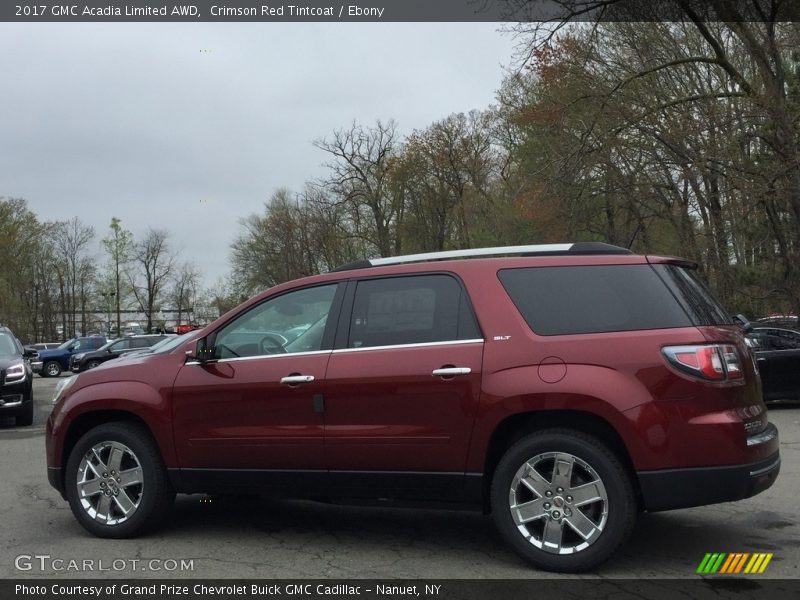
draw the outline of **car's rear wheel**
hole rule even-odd
[[[593,569],[610,558],[629,536],[634,526],[638,510],[630,474],[615,454],[599,440],[582,432],[565,429],[547,429],[525,437],[508,449],[497,466],[492,480],[491,501],[493,517],[501,534],[517,553],[537,567],[551,571],[576,572]]]
[[[61,365],[56,361],[49,361],[43,365],[42,371],[42,375],[48,377],[57,377],[61,374],[62,370]]]
[[[80,438],[70,454],[65,475],[65,488],[72,512],[84,528],[95,535],[108,538],[122,538],[136,536],[158,525],[168,513],[175,496],[157,446],[148,431],[138,423],[114,422],[95,427]]]
[[[86,369],[92,369],[96,367],[100,364],[102,364],[98,361],[96,360],[92,360],[86,363]]]

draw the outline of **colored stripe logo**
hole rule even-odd
[[[704,557],[697,569],[697,574],[763,574],[767,566],[773,557],[773,553],[707,553]]]

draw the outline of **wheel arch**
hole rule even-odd
[[[641,507],[641,492],[635,468],[627,447],[622,437],[609,421],[594,413],[585,411],[565,409],[561,410],[545,410],[516,413],[505,418],[493,430],[486,451],[483,473],[483,495],[484,511],[489,513],[489,493],[494,472],[502,456],[512,445],[525,436],[545,429],[560,428],[576,430],[593,436],[605,444],[620,460],[630,475]]]
[[[62,449],[63,464],[64,466],[75,445],[82,436],[93,428],[103,424],[114,422],[122,422],[135,423],[145,428],[150,435],[154,437],[151,429],[143,418],[130,411],[115,409],[104,409],[85,412],[77,416],[70,424],[65,434]],[[61,489],[64,489],[64,474],[66,469],[60,469]]]

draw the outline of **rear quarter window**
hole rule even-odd
[[[677,265],[667,264],[660,264],[653,267],[655,271],[659,274],[681,304],[683,309],[689,314],[694,324],[702,326],[725,325],[733,324],[732,318],[721,305],[694,271]]]
[[[634,265],[543,267],[506,269],[499,271],[498,276],[503,286],[531,329],[539,335],[559,335],[683,327],[694,325],[691,319],[655,271],[648,264]]]

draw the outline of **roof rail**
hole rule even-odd
[[[516,255],[521,256],[615,254],[633,254],[629,249],[598,242],[580,242],[574,243],[510,246],[457,250],[414,254],[355,261],[339,266],[331,271],[335,272],[380,266],[453,259]]]

